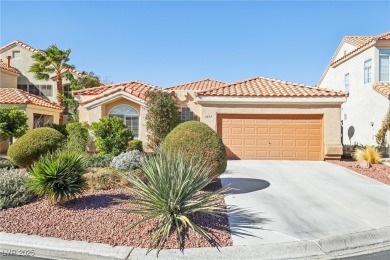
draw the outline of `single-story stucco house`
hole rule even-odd
[[[339,158],[342,154],[340,115],[341,104],[345,102],[348,93],[341,91],[337,91],[263,77],[257,77],[233,83],[229,83],[207,79],[162,89],[173,93],[181,110],[181,121],[198,120],[207,124],[220,135],[227,149],[228,157],[232,159],[275,159],[298,160],[322,160],[332,158]],[[147,132],[145,119],[147,112],[147,92],[161,89],[155,86],[137,81],[132,81],[123,83],[103,86],[72,92],[79,103],[80,121],[95,122],[105,116],[119,116],[123,118],[126,125],[133,130],[135,137],[143,141],[145,147],[147,140]]]

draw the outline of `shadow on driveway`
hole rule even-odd
[[[252,192],[265,189],[269,187],[270,185],[271,184],[267,181],[259,179],[247,178],[225,178],[223,179],[222,180],[223,186],[228,186],[232,190],[226,191],[226,195],[239,194],[243,194]]]
[[[259,227],[271,221],[271,219],[258,217],[260,214],[259,212],[255,212],[248,209],[244,209],[236,207],[230,207],[228,210],[228,217],[229,223],[231,230],[231,234],[237,236],[241,237],[248,236],[257,237],[250,231],[259,230],[269,230],[267,229]]]

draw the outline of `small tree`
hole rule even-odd
[[[160,91],[154,91],[148,93],[148,113],[146,117],[146,126],[149,133],[148,137],[149,143],[149,147],[154,150],[160,145],[169,132],[177,126],[180,122],[179,113],[179,109],[173,96],[166,92]]]
[[[20,110],[15,106],[11,107],[9,106],[7,107],[0,107],[0,140],[3,141],[9,139],[10,143],[13,144],[13,137],[19,137],[26,133],[28,128],[27,121],[27,116],[24,112]]]
[[[379,130],[375,137],[376,139],[376,141],[379,147],[386,147],[388,144],[386,140],[386,134],[388,133],[386,132],[390,130],[390,107],[389,109],[382,124],[382,126]]]
[[[103,117],[97,122],[92,123],[91,127],[96,137],[96,146],[101,154],[110,154],[117,155],[124,151],[126,151],[128,143],[133,137],[132,131],[125,125],[122,118],[116,117]]]
[[[86,73],[88,72],[81,72],[84,76],[71,79],[70,88],[71,91],[79,90],[84,89],[95,87],[97,87],[101,85],[100,80],[100,78],[92,72]],[[79,121],[79,116],[78,109],[79,105],[72,94],[73,93],[69,93],[66,97],[64,94],[64,103],[67,104],[70,113],[69,118],[70,120],[75,122]]]
[[[67,64],[71,51],[70,49],[64,51],[59,49],[56,45],[50,45],[46,50],[42,50],[36,53],[31,56],[35,62],[30,66],[29,72],[34,73],[36,78],[40,80],[48,80],[53,73],[56,77],[57,87],[57,101],[58,105],[62,106],[64,105],[63,98],[64,89],[63,88],[63,77],[70,80],[72,78],[72,74],[68,70],[75,67],[74,66]],[[59,124],[63,124],[63,111],[61,111],[59,119]]]
[[[67,139],[67,146],[66,144],[67,149],[80,152],[86,152],[89,139],[88,125],[86,123],[74,122],[73,122],[66,125],[66,129],[68,134]]]

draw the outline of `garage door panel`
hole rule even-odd
[[[227,149],[228,157],[234,159],[280,159],[303,160],[322,160],[323,141],[322,136],[322,115],[218,115],[218,133],[222,135],[222,139]]]
[[[308,129],[306,128],[296,128],[295,130],[295,134],[298,135],[305,135],[305,137],[308,133]]]
[[[254,127],[245,127],[244,130],[244,134],[252,134],[252,135],[256,133],[256,128]]]

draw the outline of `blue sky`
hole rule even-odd
[[[376,35],[390,30],[390,2],[358,1],[337,2],[333,1],[322,2],[318,1],[253,1],[249,2],[227,1],[178,2],[154,1],[141,2],[131,1],[7,1],[1,0],[1,46],[18,39],[36,48],[42,49],[56,43],[61,49],[72,49],[71,61],[79,70],[92,71],[102,78],[108,77],[115,82],[139,80],[163,87],[205,78],[211,78],[231,82],[255,76],[264,76],[313,85],[317,84],[321,75],[338,45],[344,35]]]

